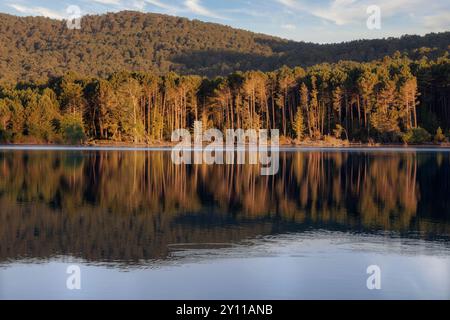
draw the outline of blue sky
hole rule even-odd
[[[78,6],[83,14],[114,12],[122,10],[131,10],[162,13],[224,24],[239,28],[278,36],[290,39],[324,43],[346,41],[365,38],[378,38],[411,34],[425,34],[431,32],[450,31],[450,1],[444,0],[318,0],[314,1],[300,0],[143,0],[65,0],[59,1],[37,0],[1,0],[0,11],[12,14],[25,16],[30,15],[41,15],[61,19],[67,17],[67,8],[72,5]],[[381,29],[368,30],[366,24],[369,15],[366,11],[370,5],[377,5],[381,10]]]

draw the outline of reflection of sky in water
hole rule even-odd
[[[168,299],[304,299],[316,298],[359,299],[395,298],[450,299],[450,247],[444,243],[370,235],[354,235],[337,232],[318,231],[265,237],[241,244],[224,246],[211,244],[206,246],[186,245],[170,246],[171,254],[169,260],[148,262],[136,267],[92,264],[69,258],[54,258],[49,261],[36,264],[16,262],[0,267],[0,298],[44,298],[73,299],[81,298]],[[70,291],[66,289],[67,266],[78,261],[82,266],[82,291]],[[369,291],[366,287],[366,268],[370,265],[380,265],[382,273],[382,291]]]

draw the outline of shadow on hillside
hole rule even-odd
[[[270,56],[254,53],[248,53],[232,51],[214,50],[197,50],[195,51],[190,51],[183,54],[171,57],[171,61],[178,65],[176,71],[187,74],[200,74],[208,76],[225,75],[229,74],[235,71],[243,71],[254,70],[269,71],[274,70],[282,66],[281,54],[274,54]]]
[[[303,42],[297,43],[290,41],[277,40],[258,38],[257,41],[260,45],[266,47],[267,52],[272,52],[272,54],[264,54],[253,52],[239,52],[231,50],[197,50],[187,51],[181,54],[172,56],[170,59],[176,66],[174,71],[185,74],[199,74],[211,77],[219,75],[226,75],[236,71],[260,70],[265,72],[275,70],[285,65],[289,67],[293,67],[297,66],[306,67],[325,62],[334,63],[342,60],[367,61],[382,58],[395,52],[394,48],[385,48],[382,44],[376,50],[365,42],[344,43],[337,45],[324,45],[312,44]]]

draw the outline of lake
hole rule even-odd
[[[282,149],[278,174],[262,177],[259,165],[174,165],[167,149],[105,149],[2,147],[0,154],[0,299],[352,299],[450,299],[450,149]],[[379,289],[369,288],[368,279],[372,274],[367,272],[370,266],[377,266]],[[80,289],[68,287],[69,270],[74,265]]]

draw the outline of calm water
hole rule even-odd
[[[362,150],[313,150],[281,152],[280,171],[276,176],[260,176],[259,166],[206,165],[178,166],[171,163],[170,152],[162,150],[16,150],[0,149],[0,299],[20,298],[93,299],[304,299],[353,298],[450,299],[450,155],[449,151],[413,150],[379,150],[370,152]],[[81,290],[67,290],[67,267],[78,264],[81,271]],[[381,290],[368,290],[366,268],[375,264],[381,269]]]

